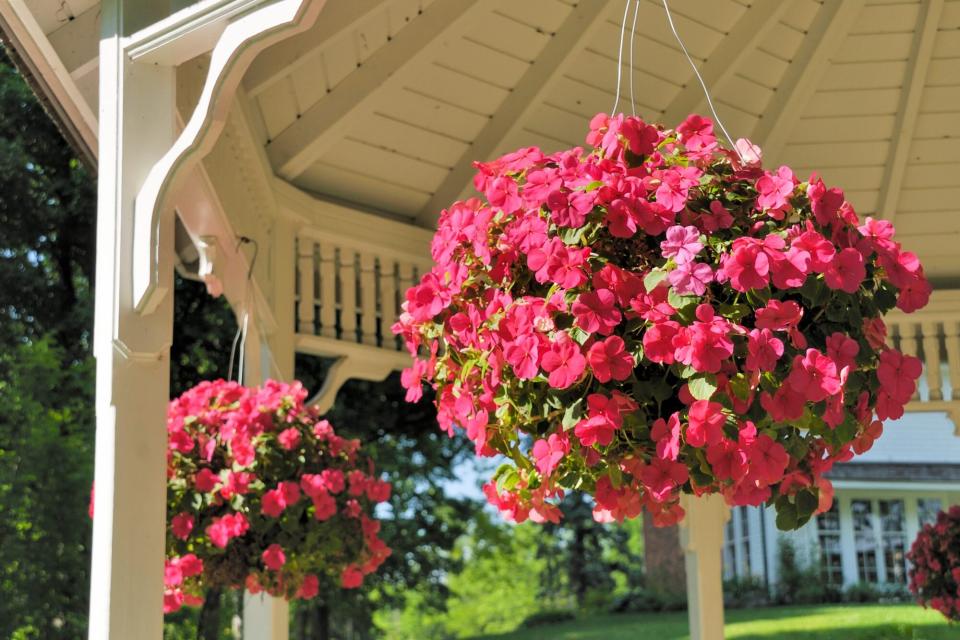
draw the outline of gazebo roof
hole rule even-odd
[[[253,62],[243,81],[245,116],[274,173],[305,192],[429,228],[440,209],[461,194],[472,176],[472,161],[532,144],[550,150],[582,144],[589,117],[613,106],[623,0],[524,0],[520,2],[445,0],[330,0],[313,27],[266,50]],[[894,217],[905,245],[920,254],[929,276],[939,285],[960,281],[960,263],[953,254],[960,228],[960,0],[904,1],[870,0],[818,1],[674,0],[671,4],[677,27],[713,93],[721,117],[733,135],[751,138],[765,148],[766,161],[788,163],[803,177],[817,169],[828,183],[843,187],[860,213]],[[11,0],[1,12],[5,20],[33,21],[33,36],[57,74],[58,90],[75,98],[68,117],[91,120],[96,112],[99,3],[95,0]],[[661,2],[641,0],[633,48],[637,115],[673,126],[692,110],[707,113],[702,92],[669,29]],[[620,109],[631,111],[626,44]]]

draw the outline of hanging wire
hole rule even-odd
[[[723,124],[717,112],[706,84],[699,71],[696,64],[687,50],[682,39],[679,34],[672,18],[672,15],[669,7],[668,0],[662,0],[669,25],[676,39],[694,72],[703,90],[710,109],[716,122],[725,136],[731,147],[743,161],[742,155],[738,149],[731,136]]]
[[[617,83],[616,87],[615,100],[610,113],[611,117],[615,115],[619,103],[620,95],[622,72],[623,47],[626,24],[631,0],[626,0],[623,17],[621,23],[621,29],[618,53],[617,76]]]
[[[631,102],[631,113],[636,118],[636,102],[634,88],[634,45],[636,37],[636,26],[641,0],[635,0],[635,6],[631,30],[631,36],[629,50],[629,78]]]
[[[245,350],[249,321],[249,301],[252,278],[259,251],[259,245],[256,240],[245,236],[239,236],[235,250],[239,250],[243,244],[253,244],[254,250],[248,269],[242,302],[243,314],[231,346],[228,368],[228,379],[233,379],[233,371],[235,358],[239,342],[239,357],[237,375],[237,382],[242,384],[244,370]]]

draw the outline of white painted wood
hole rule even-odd
[[[161,640],[163,620],[162,607],[166,491],[165,464],[166,434],[164,418],[169,389],[169,348],[172,335],[172,296],[168,296],[150,315],[137,314],[132,297],[132,247],[135,195],[151,167],[173,142],[175,133],[174,80],[172,69],[132,63],[124,51],[122,37],[126,20],[137,19],[137,5],[129,0],[105,0],[102,5],[101,37],[99,167],[94,346],[96,362],[96,432],[95,465],[96,508],[93,529],[89,638],[99,640],[137,638]],[[169,227],[162,229],[158,257],[161,267],[160,282],[167,286],[172,279],[172,219]]]
[[[418,219],[423,226],[433,226],[441,209],[456,199],[467,184],[474,171],[472,162],[488,160],[498,149],[526,120],[528,115],[549,88],[551,81],[562,71],[572,52],[578,48],[582,42],[593,34],[596,27],[602,23],[613,0],[597,3],[583,2],[573,10],[520,79],[515,87],[454,166],[419,214]]]
[[[919,327],[913,322],[903,322],[898,325],[899,349],[905,354],[916,357],[919,355],[918,346],[917,331]],[[919,388],[913,395],[912,400],[919,400]]]
[[[362,68],[348,75],[324,98],[308,109],[268,145],[267,152],[277,173],[290,180],[301,174],[350,128],[350,124],[368,115],[372,98],[381,94],[385,87],[396,86],[397,78],[404,75],[401,71],[408,69],[433,52],[439,38],[455,24],[462,24],[469,19],[472,12],[487,10],[475,0],[436,0],[433,4],[365,62]]]
[[[195,165],[209,152],[225,125],[228,112],[244,71],[259,51],[312,24],[326,0],[278,0],[244,14],[224,28],[212,51],[207,78],[195,110],[174,144],[154,166],[136,198],[136,204],[134,296],[138,310],[149,311],[166,294],[165,289],[157,285],[157,242],[156,231],[162,216],[169,215],[166,200],[184,171]],[[135,48],[142,43],[162,39],[167,31],[158,27],[159,33],[148,27],[146,34],[131,39],[127,46]],[[222,6],[224,11],[245,0],[235,0],[229,3],[218,0],[206,4]],[[187,26],[175,26],[173,33]],[[197,28],[207,23],[201,20]]]
[[[313,241],[308,239],[302,239],[298,244],[299,299],[297,331],[301,333],[315,333],[315,280],[316,268],[315,253],[316,249]]]
[[[725,83],[727,83],[766,32],[767,26],[777,21],[789,4],[778,0],[761,0],[750,5],[731,31],[710,54],[700,70],[706,84],[711,91],[718,94]],[[702,88],[694,77],[690,77],[684,87],[665,110],[663,121],[669,126],[673,126],[691,113],[697,112],[705,102]]]
[[[897,206],[920,107],[921,97],[926,80],[943,5],[943,0],[924,0],[918,26],[914,31],[910,59],[907,67],[894,129],[895,133],[893,148],[888,157],[878,211],[881,215],[895,221]]]
[[[269,4],[273,0],[203,0],[189,4],[184,8],[137,31],[128,36],[126,46],[130,57],[136,61],[167,66],[176,66],[212,49],[231,22],[246,14]]]
[[[687,513],[680,526],[680,540],[685,556],[689,626],[691,640],[724,640],[724,614],[723,607],[722,570],[721,564],[724,524],[730,516],[730,510],[722,496],[716,494],[697,498],[684,494],[680,500]]]
[[[397,341],[390,328],[397,319],[397,284],[396,265],[395,261],[389,258],[381,258],[380,263],[379,301],[380,307],[380,326],[383,343],[382,347],[386,349],[394,349]]]
[[[289,640],[289,603],[281,598],[274,598],[264,594],[252,595],[248,592],[244,592],[244,613],[242,629],[244,640]]]
[[[329,338],[337,338],[336,313],[337,298],[336,291],[338,274],[336,248],[330,241],[323,241],[319,245],[320,308],[320,335]]]
[[[924,373],[929,391],[929,399],[935,401],[943,399],[940,355],[941,349],[941,344],[938,324],[931,322],[921,323],[921,330],[924,367]]]
[[[338,254],[339,307],[340,311],[339,321],[341,330],[341,340],[352,342],[357,342],[357,293],[358,277],[356,252],[346,247],[339,247]]]
[[[764,149],[765,162],[775,165],[793,127],[816,88],[829,63],[831,54],[840,46],[862,7],[864,0],[846,0],[842,2],[826,2],[818,9],[814,21],[802,40],[801,44],[775,94],[750,138]]]
[[[347,2],[333,2],[325,11],[322,18],[311,29],[290,38],[264,52],[250,65],[243,82],[249,96],[254,97],[270,89],[278,80],[291,74],[311,60],[315,60],[318,52],[332,43],[334,38],[352,30],[374,12],[382,9],[385,4],[383,0],[351,0]]]
[[[377,347],[377,290],[376,255],[370,251],[362,251],[360,255],[360,292],[361,302],[360,306],[362,343]]]

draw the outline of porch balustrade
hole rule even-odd
[[[917,392],[907,407],[907,411],[942,411],[947,413],[957,427],[960,435],[960,290],[935,290],[928,307],[908,315],[895,310],[886,317],[889,344],[907,354],[918,357],[923,361],[924,367]]]

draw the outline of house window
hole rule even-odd
[[[885,570],[887,582],[902,584],[906,583],[905,549],[906,545],[904,500],[879,500],[879,509]]]
[[[936,523],[937,515],[942,508],[941,500],[937,498],[920,498],[917,502],[917,507],[919,526],[922,527],[926,524],[931,524]]]
[[[740,547],[742,554],[742,574],[745,576],[752,576],[750,562],[750,542],[749,533],[748,510],[742,507],[739,509],[740,521]]]
[[[729,579],[738,577],[737,570],[735,552],[736,542],[733,519],[732,517],[726,522],[725,529],[725,541],[723,551],[724,578]]]
[[[834,500],[830,510],[817,516],[818,535],[821,557],[821,570],[824,580],[829,584],[834,584],[838,585],[843,583],[840,523],[838,501]]]
[[[877,540],[873,517],[872,503],[868,500],[852,500],[851,505],[854,533],[854,538],[858,571],[858,579],[863,582],[878,583]]]

